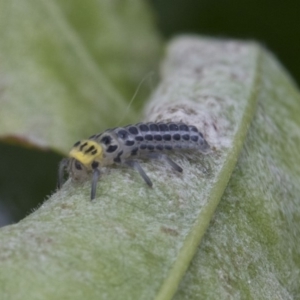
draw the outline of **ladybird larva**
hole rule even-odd
[[[101,167],[117,164],[126,165],[137,170],[148,186],[152,187],[152,182],[139,163],[139,162],[133,158],[142,157],[152,159],[158,159],[166,161],[172,168],[178,172],[182,172],[182,168],[169,158],[169,156],[165,153],[171,150],[177,151],[191,149],[197,150],[204,154],[208,153],[211,148],[201,133],[195,126],[179,123],[172,122],[168,123],[161,122],[159,123],[140,123],[117,128],[109,129],[102,133],[94,135],[87,139],[76,142],[69,153],[69,157],[62,160],[59,166],[58,186],[59,188],[63,185],[65,169],[71,178],[75,179],[82,178],[92,175],[91,199],[96,198],[96,188],[98,180],[101,174]]]

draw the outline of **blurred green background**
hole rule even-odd
[[[167,39],[177,34],[192,33],[222,38],[234,38],[252,40],[257,41],[272,51],[288,70],[299,85],[300,79],[300,1],[296,0],[288,0],[286,1],[274,0],[187,0],[183,1],[177,0],[150,0],[157,18],[159,29]]]
[[[299,85],[300,79],[300,60],[299,56],[300,50],[300,28],[299,23],[300,1],[294,0],[283,1],[275,0],[251,0],[240,1],[236,0],[180,0],[148,0],[149,5],[153,12],[158,31],[164,37],[166,42],[171,38],[179,34],[197,34],[222,38],[234,38],[258,41],[273,52],[288,70]],[[2,226],[16,222],[24,217],[40,204],[55,190],[57,167],[59,160],[63,157],[50,152],[1,143],[0,149],[0,226]],[[138,107],[143,107],[139,103]],[[26,186],[26,189],[21,188]]]

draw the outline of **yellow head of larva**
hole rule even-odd
[[[99,145],[96,141],[90,140],[83,140],[74,144],[74,145],[69,154],[70,157],[75,159],[81,163],[86,167],[89,169],[94,161],[101,162],[103,158],[103,150],[100,144]]]

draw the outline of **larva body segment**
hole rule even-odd
[[[69,154],[70,158],[61,162],[59,170],[59,186],[62,186],[63,170],[66,169],[71,177],[75,180],[80,180],[87,177],[92,173],[93,175],[91,198],[95,199],[96,185],[101,172],[101,167],[107,166],[113,164],[121,164],[129,166],[137,170],[148,185],[152,187],[152,182],[143,170],[138,162],[134,160],[137,157],[153,158],[165,160],[177,171],[182,172],[181,167],[171,160],[166,153],[171,150],[177,151],[191,149],[197,150],[204,154],[208,153],[210,148],[203,136],[195,126],[189,125],[182,123],[140,123],[106,130],[105,132],[91,136],[89,139],[80,141],[75,143]]]

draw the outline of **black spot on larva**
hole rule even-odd
[[[159,144],[157,146],[156,144],[156,149],[162,151],[164,149],[163,145]]]
[[[150,141],[152,141],[153,140],[153,136],[149,134],[145,135],[145,140]]]
[[[80,141],[76,142],[73,146],[73,147],[77,147],[80,143]]]
[[[132,156],[137,155],[138,149],[138,147],[134,148],[131,152],[131,154]]]
[[[169,123],[168,126],[169,124],[169,130],[172,131],[178,131],[179,130],[178,125],[173,123]]]
[[[163,123],[159,124],[158,123],[159,130],[162,131],[169,131],[169,129],[167,125]]]
[[[120,151],[116,157],[114,158],[114,162],[119,163],[121,163],[121,158],[120,158],[123,153],[123,151]]]
[[[179,130],[184,131],[189,131],[188,126],[184,124],[180,124],[179,126]]]
[[[158,131],[159,129],[157,125],[157,124],[152,123],[152,124],[149,125],[150,131]]]
[[[95,146],[93,145],[89,147],[85,152],[85,154],[86,154],[94,150],[95,148]]]
[[[188,141],[190,138],[189,134],[184,134],[183,136],[182,134],[182,139],[186,141]]]
[[[87,144],[87,142],[86,142],[80,146],[80,151],[84,150],[83,149]]]
[[[122,139],[126,139],[128,136],[128,132],[125,130],[119,130],[117,133],[118,137]]]
[[[113,159],[115,163],[121,163],[121,161],[120,157],[116,157]]]
[[[172,150],[172,146],[168,145],[166,145],[163,147],[167,150]]]
[[[141,136],[136,136],[135,139],[137,141],[142,141],[145,139]]]
[[[151,151],[154,150],[154,146],[152,145],[147,145],[147,149]]]
[[[145,124],[141,124],[140,126],[139,124],[139,129],[144,132],[148,132],[149,131],[149,127]]]
[[[162,136],[158,134],[156,135],[154,135],[154,140],[159,141],[163,140],[162,139]]]
[[[107,149],[106,151],[109,153],[115,152],[117,150],[118,146],[116,145],[110,145]]]
[[[199,133],[200,137],[203,138],[205,137],[203,135],[200,131]]]
[[[170,134],[167,134],[163,135],[163,140],[168,141],[172,140],[171,139],[171,135]]]
[[[128,130],[130,133],[135,135],[138,134],[138,129],[134,126],[132,126],[128,128]]]
[[[132,146],[136,143],[132,140],[127,140],[125,143],[126,146]]]
[[[145,150],[147,147],[147,145],[145,144],[141,144],[140,147],[141,150]]]
[[[95,161],[94,161],[91,166],[92,166],[93,169],[96,169],[99,165],[99,163]]]
[[[80,163],[76,160],[75,163],[75,168],[78,170],[82,170],[82,167]]]
[[[93,135],[89,137],[89,139],[93,139],[96,135]]]
[[[174,133],[173,138],[175,141],[179,141],[181,137],[180,138],[180,134],[176,133],[178,134],[175,134]]]
[[[197,142],[199,138],[197,135],[193,135],[192,134],[191,139],[193,142]]]
[[[194,126],[189,126],[190,131],[194,132],[198,132],[198,129]]]
[[[97,153],[97,149],[93,150],[91,153],[92,155],[96,155]]]
[[[102,137],[100,141],[102,143],[106,145],[109,145],[111,142],[112,138],[110,136],[106,135]]]

